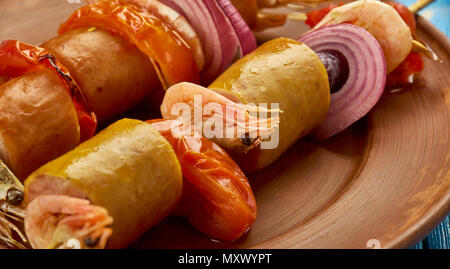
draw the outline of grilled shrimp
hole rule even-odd
[[[25,230],[28,238],[33,248],[104,248],[108,239],[112,233],[112,229],[106,227],[113,222],[106,209],[93,205],[87,200],[61,195],[42,195],[33,200],[27,207],[25,219]]]
[[[363,28],[373,35],[379,43],[383,50],[385,55],[387,66],[387,72],[390,73],[403,62],[411,51],[413,44],[413,38],[410,29],[395,9],[391,6],[382,2],[373,0],[360,0],[332,9],[312,30],[320,28],[327,25],[331,25],[341,23],[350,23]]]
[[[278,126],[279,122],[279,116],[269,118],[257,117],[256,112],[263,113],[270,116],[273,111],[255,106],[241,104],[233,101],[214,91],[191,83],[180,83],[171,87],[166,93],[161,108],[163,118],[167,120],[173,120],[178,119],[184,122],[185,126],[194,127],[193,132],[201,134],[210,139],[226,150],[237,150],[245,152],[259,145],[265,138],[270,137],[274,128]],[[188,112],[187,116],[183,113]]]

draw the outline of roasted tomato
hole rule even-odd
[[[235,240],[242,236],[250,227],[256,219],[257,209],[254,196],[248,180],[240,168],[222,148],[206,138],[189,135],[178,134],[174,136],[173,125],[182,122],[174,120],[155,120],[149,122],[167,139],[174,149],[182,168],[184,183],[182,200],[177,211],[180,215],[187,217],[189,221],[195,228],[214,239],[229,241]]]
[[[8,80],[27,74],[32,73],[47,68],[57,73],[66,87],[68,92],[72,98],[78,117],[80,128],[80,137],[81,141],[87,140],[94,135],[97,124],[97,120],[95,114],[89,111],[84,97],[80,89],[66,68],[49,52],[42,48],[30,45],[14,40],[9,40],[3,42],[0,46],[0,77],[4,77]]]
[[[420,73],[423,70],[424,66],[423,60],[421,55],[417,53],[412,51],[404,61],[392,72],[388,75],[387,80],[387,88],[390,89],[405,87],[409,86],[413,81],[413,76]],[[406,6],[400,3],[391,1],[383,1],[393,7],[394,7],[399,14],[405,22],[409,27],[413,36],[417,35],[416,34],[416,21],[414,16],[409,10]]]
[[[124,1],[118,0],[112,0],[110,1],[100,1],[87,6],[82,7],[73,13],[71,17],[64,23],[60,27],[58,33],[61,34],[74,29],[85,27],[99,27],[124,37],[129,40],[151,59],[155,61],[155,65],[156,69],[161,70],[161,82],[166,86],[170,86],[179,82],[187,81],[195,83],[199,83],[199,73],[195,59],[190,47],[182,37],[169,25],[156,16],[152,14],[146,9]]]
[[[413,82],[413,76],[419,73],[423,70],[424,66],[423,60],[421,55],[415,52],[411,52],[405,60],[392,72],[388,75],[386,87],[389,89],[392,89],[406,87]]]
[[[307,14],[307,18],[305,22],[306,24],[312,28],[316,25],[333,9],[339,6],[340,5],[334,4],[330,4],[330,5],[321,9],[315,10],[308,13]]]

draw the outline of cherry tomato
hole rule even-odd
[[[411,84],[412,80],[411,81],[411,76],[419,73],[423,70],[424,66],[423,60],[421,55],[415,52],[411,52],[403,62],[392,72],[388,75],[387,80],[387,88],[390,89],[405,87]]]
[[[242,236],[250,227],[256,218],[257,210],[255,199],[247,178],[239,167],[223,149],[208,139],[189,135],[175,135],[172,131],[172,125],[175,121],[154,120],[149,122],[167,139],[174,149],[182,168],[184,179],[183,197],[177,212],[186,217],[195,228],[207,235],[215,239],[227,241],[232,241]]]
[[[157,69],[161,69],[162,74],[161,81],[166,87],[184,81],[188,82],[199,83],[200,77],[193,53],[183,38],[170,26],[154,15],[147,10],[132,4],[118,0],[112,0],[110,1],[101,1],[81,8],[74,12],[70,18],[60,26],[58,33],[61,34],[71,30],[83,27],[99,27],[124,37],[129,40],[151,59],[155,61]]]
[[[307,14],[307,18],[305,22],[308,25],[312,28],[316,25],[333,9],[341,5],[334,4],[330,4],[330,5],[321,9],[315,10],[308,13]]]
[[[89,111],[87,104],[79,87],[70,75],[69,71],[49,52],[42,48],[30,45],[14,40],[9,40],[3,42],[0,46],[0,77],[4,77],[8,80],[46,68],[50,69],[58,74],[71,97],[77,112],[80,129],[80,137],[81,141],[85,141],[94,135],[97,125],[97,120],[95,114]]]
[[[415,52],[411,52],[405,60],[392,72],[388,74],[387,81],[387,88],[391,89],[396,88],[406,87],[410,85],[412,81],[411,77],[419,73],[423,70],[424,66],[422,56]],[[406,6],[400,3],[391,1],[383,1],[390,5],[395,8],[395,9],[409,27],[413,36],[417,35],[416,34],[416,21],[414,16],[409,10]]]

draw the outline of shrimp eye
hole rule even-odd
[[[91,239],[93,238],[89,236],[84,239],[84,244],[89,247],[93,247],[97,246],[99,242],[99,238],[95,239]]]
[[[6,195],[7,201],[8,203],[12,205],[17,205],[19,204],[23,201],[24,197],[24,193],[21,191],[15,188],[10,188],[7,192],[7,197]]]

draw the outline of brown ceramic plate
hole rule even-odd
[[[234,243],[214,242],[198,233],[181,219],[170,218],[150,231],[131,247],[138,248],[364,248],[368,247],[401,248],[412,246],[421,239],[449,213],[450,207],[450,40],[423,18],[418,18],[418,36],[432,47],[442,62],[425,60],[425,70],[418,79],[413,89],[397,93],[386,93],[373,111],[365,118],[338,136],[320,144],[304,141],[299,142],[270,167],[250,178],[259,206],[259,216],[253,227],[245,237]],[[34,44],[39,44],[55,35],[57,28],[80,4],[70,4],[65,0],[0,0],[0,40],[17,39]],[[302,30],[292,25],[277,31],[278,35],[297,37]],[[264,40],[273,36],[273,32],[259,34],[259,38]]]

